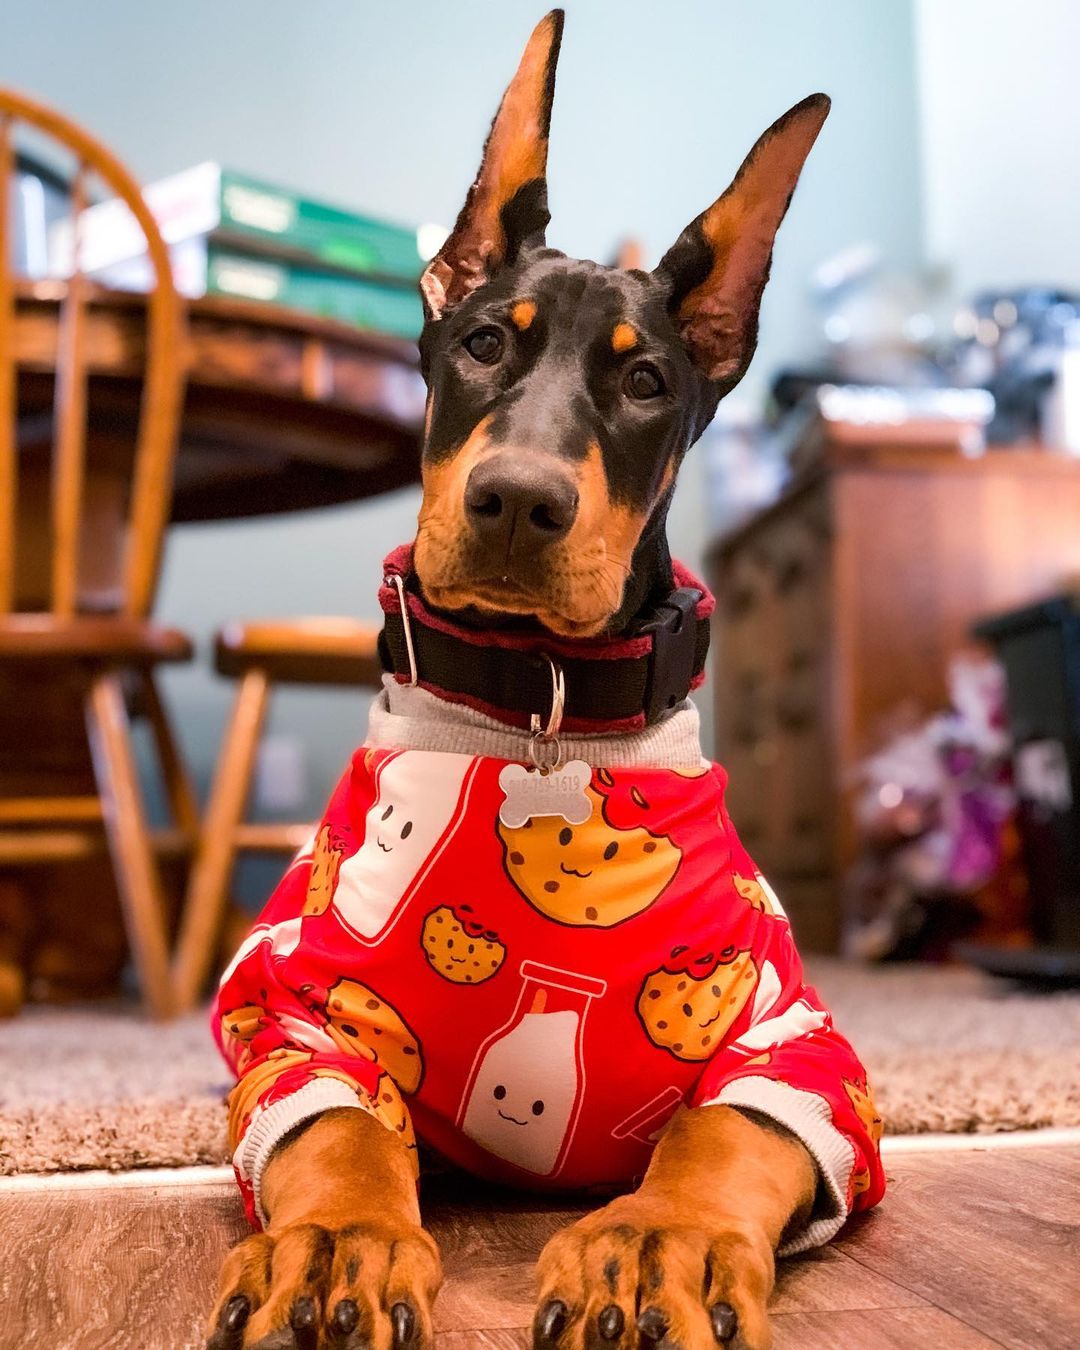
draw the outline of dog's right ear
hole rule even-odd
[[[513,262],[523,247],[542,244],[549,219],[546,180],[547,147],[556,65],[563,27],[563,10],[553,10],[538,24],[530,38],[517,71],[503,97],[485,145],[481,166],[452,232],[421,277],[420,286],[427,320],[438,320],[491,278],[500,266]]]

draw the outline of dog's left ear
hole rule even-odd
[[[563,25],[563,10],[553,10],[538,24],[530,38],[517,71],[503,97],[485,145],[481,166],[452,232],[421,278],[420,287],[427,319],[438,320],[489,279],[501,265],[512,263],[523,247],[542,244],[549,219],[546,182],[547,145],[556,66]]]
[[[685,229],[653,273],[670,286],[669,310],[693,361],[724,395],[743,377],[756,348],[760,300],[769,275],[775,235],[785,214],[805,160],[829,112],[830,99],[820,92],[805,99],[773,124],[756,143],[727,191]]]

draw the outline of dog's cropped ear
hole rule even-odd
[[[546,179],[547,146],[556,65],[563,27],[563,10],[553,10],[537,25],[530,38],[517,71],[503,97],[486,141],[479,171],[450,236],[422,275],[420,286],[427,319],[439,319],[492,277],[500,266],[513,262],[523,247],[542,244],[549,219]]]
[[[814,94],[799,103],[770,127],[753,147],[728,190],[685,229],[653,273],[670,286],[669,308],[694,364],[726,394],[743,377],[756,348],[760,300],[769,275],[775,234],[785,214],[805,160],[827,116],[831,101],[823,94]]]

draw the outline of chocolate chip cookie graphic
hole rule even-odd
[[[423,1074],[423,1063],[419,1044],[408,1026],[396,1011],[368,987],[356,981],[341,978],[329,991],[326,1008],[329,1034],[352,1053],[364,1054],[366,1049],[382,1069],[391,1076],[404,1093],[414,1093],[419,1087]]]
[[[681,850],[666,836],[656,835],[642,827],[618,830],[607,818],[604,798],[590,788],[586,792],[593,805],[592,817],[582,825],[571,825],[559,817],[537,817],[517,829],[499,825],[507,874],[524,898],[545,916],[562,924],[610,928],[640,913],[652,905],[674,878],[681,860]]]
[[[716,954],[710,952],[695,958],[686,947],[675,947],[665,965],[645,977],[637,1002],[638,1015],[650,1039],[678,1059],[688,1061],[706,1060],[713,1054],[750,998],[757,984],[758,971],[748,951],[729,947]]]
[[[416,1139],[408,1109],[395,1082],[386,1073],[379,1078],[375,1091],[369,1098],[375,1115],[385,1126],[401,1136],[406,1147],[415,1153],[417,1146]]]
[[[398,1134],[409,1153],[414,1171],[418,1173],[416,1137],[408,1110],[397,1085],[387,1073],[381,1073],[373,1093],[360,1086],[347,1075],[337,1069],[321,1067],[313,1070],[313,1077],[334,1079],[344,1083],[355,1091],[364,1108],[387,1128]]]
[[[506,949],[494,931],[485,928],[476,918],[471,905],[463,904],[456,907],[442,906],[426,915],[421,937],[421,944],[427,961],[439,975],[457,984],[480,984],[494,976],[501,967],[506,955]]]
[[[884,1131],[884,1122],[875,1105],[868,1078],[862,1088],[856,1082],[843,1078],[843,1084],[852,1106],[866,1130],[874,1146],[878,1147]],[[865,1168],[852,1174],[851,1183],[853,1194],[859,1194],[869,1189],[871,1179],[869,1169]]]
[[[762,875],[758,873],[753,877],[745,877],[733,872],[732,877],[736,892],[753,908],[761,912],[782,918],[787,918],[775,892]]]
[[[225,1012],[221,1017],[221,1029],[224,1036],[246,1043],[250,1042],[262,1027],[266,1026],[264,1009],[260,1005],[248,1004]]]
[[[330,906],[337,884],[341,860],[346,849],[346,838],[341,830],[324,823],[316,835],[308,886],[303,911],[304,916],[323,914]]]
[[[230,1041],[235,1043],[233,1048],[238,1072],[242,1072],[254,1057],[251,1042],[268,1024],[265,1010],[260,1005],[248,1004],[226,1012],[221,1016],[220,1024],[223,1041],[227,1046]]]

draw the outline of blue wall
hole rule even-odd
[[[103,138],[145,180],[210,158],[397,219],[450,222],[475,171],[484,132],[540,5],[420,0],[365,5],[356,0],[204,0],[147,5],[144,0],[8,0],[0,45],[0,81],[47,99]],[[551,141],[552,244],[584,255],[606,259],[619,235],[639,235],[653,262],[687,222],[722,190],[758,134],[786,108],[816,88],[832,94],[835,105],[781,235],[763,317],[760,350],[744,389],[754,398],[776,362],[806,351],[814,336],[804,281],[813,264],[849,243],[871,238],[901,266],[920,258],[921,238],[911,4],[836,0],[810,6],[802,0],[682,0],[662,6],[642,0],[570,0]],[[158,612],[201,636],[229,615],[346,611],[371,615],[379,557],[413,529],[417,496],[409,491],[365,505],[243,525],[187,527],[173,531]],[[354,699],[296,695],[281,703],[278,722],[301,730],[317,764],[310,809],[317,809],[329,779],[363,731],[363,712]],[[171,676],[170,690],[197,773],[209,773],[226,707],[228,688],[197,668]],[[696,563],[705,536],[700,465],[688,462],[671,521],[675,550]]]

